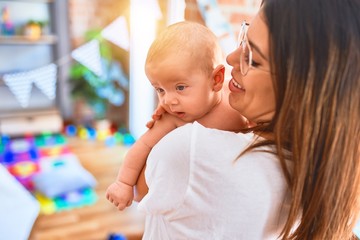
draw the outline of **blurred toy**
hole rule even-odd
[[[42,31],[42,26],[41,22],[36,21],[32,20],[29,20],[24,27],[24,35],[28,38],[34,40],[38,39],[41,37]]]
[[[83,127],[81,127],[80,129],[79,127],[78,134],[79,138],[82,139],[88,139],[88,133],[87,128]]]
[[[100,120],[102,121],[97,121],[95,125],[95,128],[97,132],[97,139],[101,141],[105,141],[108,136],[111,136],[111,131],[110,129],[111,125],[109,121],[105,120]]]
[[[117,233],[113,233],[109,235],[107,240],[125,240],[127,239],[125,235]]]
[[[3,145],[5,145],[9,143],[10,141],[10,137],[7,135],[1,135],[0,139],[0,143]]]
[[[33,189],[32,177],[35,173],[39,172],[39,153],[35,146],[33,138],[25,138],[21,139],[8,140],[7,144],[3,145],[3,149],[2,158],[0,158],[1,162],[7,169],[23,186],[29,190]]]
[[[34,161],[38,160],[39,156],[38,150],[37,149],[32,138],[28,138],[26,139],[16,139],[9,142],[5,147],[3,161],[4,164],[8,165],[21,161],[33,160]]]
[[[49,214],[60,211],[90,205],[97,201],[97,196],[95,192],[92,188],[96,185],[96,179],[88,172],[83,168],[75,155],[71,153],[41,158],[40,167],[42,171],[35,175],[34,175],[32,180],[34,185],[35,196],[39,200],[41,208],[41,212],[45,214]]]
[[[90,188],[84,188],[64,194],[54,198],[49,198],[37,192],[35,194],[36,199],[40,202],[40,209],[41,213],[46,214],[52,214],[56,212],[82,207],[94,204],[97,200],[97,196],[94,190]]]
[[[44,196],[39,193],[35,193],[34,195],[35,197],[38,201],[40,205],[40,209],[41,213],[46,214],[51,214],[56,212],[56,206],[55,202],[51,199]]]
[[[40,204],[41,212],[45,214],[51,214],[59,211],[94,204],[97,200],[97,195],[93,189],[96,184],[96,180],[89,172],[84,169],[76,156],[72,154],[67,144],[66,138],[61,134],[56,134],[44,133],[37,136],[27,136],[23,138],[10,139],[9,137],[1,136],[0,141],[0,163],[25,187],[32,192]],[[90,128],[87,132],[93,135],[95,131]]]
[[[127,133],[124,135],[124,139],[123,141],[124,145],[128,146],[132,145],[135,141],[134,137],[129,133]]]
[[[70,153],[70,149],[65,145],[61,146],[52,146],[39,148],[39,152],[41,157],[43,157],[56,156]]]
[[[96,129],[95,129],[91,127],[87,127],[88,133],[88,139],[92,140],[96,140],[97,136],[97,132]]]
[[[103,141],[107,147],[112,147],[116,145],[121,144],[128,146],[132,145],[135,141],[134,137],[127,131],[124,127],[117,129],[116,125],[112,124],[107,120],[101,120],[97,121],[94,127],[88,126],[80,126],[76,127],[75,125],[69,125],[65,127],[65,133],[69,136],[74,137],[72,136],[77,136],[81,139],[86,140],[96,140]]]
[[[65,133],[67,136],[72,137],[76,136],[77,132],[77,129],[75,125],[69,125],[65,127]]]
[[[67,155],[58,156],[54,158],[50,158],[42,159],[41,164],[42,172],[34,175],[33,180],[34,186],[36,190],[45,196],[51,198],[73,191],[84,188],[90,188],[94,187],[97,183],[95,178],[85,169],[82,166],[74,154],[65,154]]]
[[[28,177],[39,170],[39,168],[37,162],[27,161],[21,161],[9,166],[8,167],[8,171],[13,175],[18,178],[24,178]]]
[[[63,135],[59,134],[45,134],[45,133],[36,137],[35,138],[35,144],[38,148],[39,153],[40,157],[58,156],[59,155],[70,153],[70,151],[67,145],[65,144],[67,143],[66,139]]]
[[[66,139],[63,135],[59,134],[54,134],[42,133],[44,134],[35,137],[35,145],[38,147],[42,147],[55,146],[62,145],[66,144]]]
[[[122,134],[119,132],[115,132],[114,135],[115,140],[117,144],[123,144],[124,140],[124,138],[123,134]]]
[[[111,147],[116,145],[116,140],[114,136],[109,136],[108,137],[107,136],[105,140],[105,144],[107,147]]]
[[[67,210],[72,208],[76,208],[90,205],[94,204],[97,200],[97,196],[95,192],[92,188],[83,188],[85,189],[81,189],[67,193],[63,195],[59,196],[54,199],[56,206],[57,210],[61,211],[62,210]]]
[[[10,15],[8,7],[4,6],[2,10],[2,16],[1,33],[4,35],[15,35],[15,29],[13,24],[10,20]]]

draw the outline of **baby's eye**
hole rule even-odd
[[[165,91],[161,88],[155,88],[156,92],[161,93],[163,93]]]
[[[185,86],[180,85],[176,87],[176,90],[181,91],[182,91],[187,87]]]

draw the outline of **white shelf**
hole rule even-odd
[[[57,37],[54,35],[43,35],[38,38],[34,39],[30,38],[26,36],[17,35],[13,36],[1,36],[0,34],[0,44],[13,45],[27,45],[46,44],[55,44],[57,41]]]

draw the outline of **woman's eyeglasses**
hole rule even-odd
[[[245,76],[249,70],[250,66],[251,66],[252,56],[252,52],[248,43],[248,38],[247,40],[246,34],[249,24],[244,21],[243,21],[241,25],[241,26],[238,38],[238,46],[236,47],[240,48],[240,70],[243,76]]]
[[[238,46],[236,47],[240,48],[240,69],[241,73],[244,77],[248,72],[251,67],[255,67],[261,70],[269,72],[269,70],[261,69],[256,66],[253,65],[255,65],[252,58],[252,50],[247,37],[247,31],[249,24],[244,21],[243,21],[241,25],[241,26],[238,38]]]

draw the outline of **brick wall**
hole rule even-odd
[[[239,30],[241,22],[244,20],[249,21],[252,19],[259,9],[261,0],[217,0],[218,5],[221,9],[221,11],[225,17],[229,21],[232,26],[234,32],[237,34]],[[205,24],[198,9],[196,0],[186,0],[185,19],[199,22]]]
[[[87,30],[95,28],[102,28],[106,26],[114,20],[120,15],[129,16],[129,6],[130,0],[69,0],[70,32],[72,39],[72,44],[74,47],[80,45],[84,41],[83,36]],[[261,0],[216,0],[222,12],[232,25],[235,32],[238,31],[240,24],[243,20],[250,20],[258,10],[261,2]],[[186,19],[204,23],[197,7],[197,0],[185,0],[186,4],[185,17]],[[167,0],[157,0],[162,10],[166,8]]]
[[[129,1],[120,0],[69,0],[69,8],[70,28],[70,32],[73,48],[83,44],[84,40],[83,38],[86,31],[93,29],[101,29],[105,27],[121,15],[125,16],[129,16]]]

